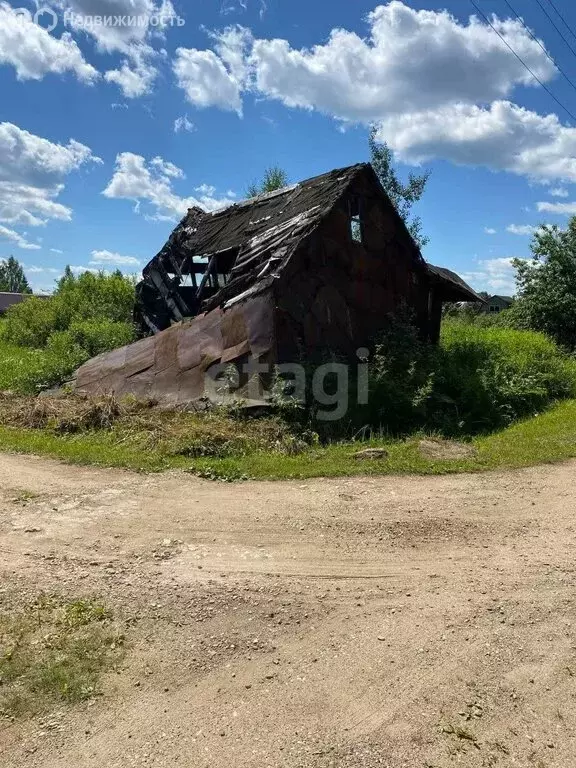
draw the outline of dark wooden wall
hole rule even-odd
[[[301,245],[280,278],[276,287],[278,359],[288,361],[328,348],[351,356],[394,316],[403,311],[410,311],[424,338],[430,338],[431,327],[429,313],[429,281],[424,262],[394,209],[383,199],[380,191],[367,175],[361,176],[335,209]],[[360,201],[362,226],[362,244],[354,241],[350,231],[350,203],[355,199]]]

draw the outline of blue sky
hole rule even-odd
[[[247,186],[273,163],[285,168],[291,181],[368,159],[367,132],[372,123],[394,151],[402,173],[426,167],[433,172],[418,211],[430,240],[424,258],[457,270],[477,288],[504,294],[513,290],[510,258],[528,256],[531,231],[544,221],[564,225],[576,207],[576,128],[572,119],[534,79],[467,0],[438,3],[413,0],[384,3],[342,0],[204,0],[200,3],[163,0],[57,0],[51,4],[58,23],[51,31],[48,13],[35,20],[36,3],[0,2],[0,259],[12,254],[24,263],[34,289],[50,290],[66,263],[77,269],[117,268],[136,273],[157,252],[188,205],[200,204],[211,210],[243,197]],[[576,5],[569,0],[510,0],[538,41],[532,38],[504,0],[474,0],[507,42],[567,109],[576,115],[576,89],[557,71],[576,72]],[[114,26],[99,23],[98,16],[116,17]],[[541,8],[545,9],[569,42],[563,40]],[[129,24],[135,15],[150,23]]]

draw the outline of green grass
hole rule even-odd
[[[36,715],[48,711],[63,702],[72,703],[88,699],[99,693],[99,683],[102,673],[116,665],[123,656],[124,639],[114,622],[110,610],[103,604],[90,598],[71,601],[42,595],[36,601],[17,611],[0,611],[0,714],[12,718]]]
[[[35,394],[39,391],[47,388],[65,380],[71,375],[81,360],[71,355],[67,358],[45,349],[35,349],[12,345],[2,339],[2,321],[0,321],[0,391],[12,391],[24,394]]]
[[[455,460],[431,460],[421,457],[418,448],[418,438],[403,440],[372,440],[367,442],[339,443],[323,447],[310,447],[294,454],[271,450],[249,450],[223,457],[191,457],[175,453],[166,441],[159,441],[145,448],[136,438],[132,441],[122,432],[122,438],[114,428],[59,435],[50,430],[0,426],[0,450],[51,456],[68,462],[109,467],[123,467],[135,470],[151,472],[174,468],[184,469],[208,477],[234,480],[243,478],[276,479],[341,476],[364,474],[372,475],[413,473],[432,474],[520,467],[563,460],[576,457],[576,400],[562,401],[540,415],[517,423],[499,432],[475,438],[470,442],[477,450],[477,456]],[[367,446],[384,447],[388,452],[388,459],[358,461],[350,457],[356,451]]]

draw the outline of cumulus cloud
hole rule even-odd
[[[506,231],[510,233],[515,235],[526,236],[534,234],[538,228],[538,227],[531,225],[521,225],[511,224],[506,227]]]
[[[25,9],[15,9],[5,2],[0,2],[0,63],[14,66],[18,80],[39,80],[49,73],[58,74],[71,73],[79,80],[86,83],[93,83],[99,76],[98,71],[85,60],[77,44],[67,32],[58,38],[33,22],[30,12]]]
[[[112,252],[104,249],[105,250],[93,250],[91,253],[90,265],[100,265],[104,264],[122,266],[139,266],[140,262],[138,259],[132,256],[124,256],[116,252]]]
[[[79,265],[70,265],[70,270],[75,274],[80,274],[86,272],[97,273],[101,271],[97,268],[87,266]]]
[[[30,250],[37,250],[41,248],[40,244],[28,242],[24,237],[17,232],[2,225],[0,225],[0,237],[12,242],[20,248]]]
[[[553,188],[549,190],[549,194],[552,196],[556,197],[565,198],[569,196],[569,194],[567,190],[561,187],[557,188]]]
[[[132,99],[150,93],[158,74],[157,60],[161,53],[152,44],[155,39],[163,39],[166,32],[176,21],[177,15],[170,0],[157,1],[153,0],[54,0],[54,6],[62,12],[63,19],[76,34],[85,34],[93,39],[100,53],[119,53],[124,56],[118,68],[106,71],[104,75],[106,81],[118,85],[125,97]],[[85,23],[86,17],[99,17],[137,17],[138,23],[112,25]]]
[[[449,104],[487,102],[509,95],[516,84],[533,85],[534,81],[525,68],[510,52],[490,27],[473,17],[464,25],[446,11],[417,11],[396,0],[388,4],[379,6],[367,16],[370,32],[368,40],[343,29],[333,29],[327,42],[309,49],[293,49],[286,40],[257,40],[254,44],[252,58],[258,90],[292,107],[296,106],[317,109],[345,120],[374,121],[389,114],[428,110]],[[555,67],[519,21],[494,19],[494,26],[541,80],[547,80],[554,76]]]
[[[543,201],[545,202],[538,202],[537,207],[538,211],[552,213],[562,215],[576,215],[576,202],[560,203],[554,203]]]
[[[484,230],[485,233],[489,235],[493,235],[497,233],[496,229],[488,227],[485,227]]]
[[[54,0],[52,5],[67,14],[63,17],[70,28],[79,33],[85,33],[94,39],[100,51],[104,53],[118,52],[130,55],[134,48],[149,41],[154,37],[161,37],[177,16],[172,3],[167,0],[156,2],[152,0]],[[84,24],[83,19],[96,16],[139,17],[143,23],[110,25],[98,24]],[[163,22],[155,25],[144,22],[153,18]]]
[[[506,101],[495,101],[487,108],[462,104],[421,112],[391,116],[379,122],[378,136],[389,143],[398,158],[410,163],[419,163],[436,158],[444,158],[458,164],[485,165],[497,170],[504,170],[544,182],[556,179],[576,182],[576,128],[563,126],[555,114],[543,116]]]
[[[183,216],[190,207],[197,206],[209,211],[231,204],[232,200],[226,197],[218,199],[211,195],[201,194],[197,197],[181,197],[172,189],[172,184],[175,179],[184,179],[184,174],[181,169],[158,156],[148,162],[143,156],[128,152],[117,154],[114,175],[103,193],[107,197],[113,199],[125,199],[135,201],[135,211],[140,213],[142,201],[152,208],[152,214],[145,214],[152,218],[163,220],[171,220]]]
[[[72,213],[70,208],[60,203],[56,199],[64,188],[63,181],[67,175],[85,165],[102,162],[88,147],[73,139],[66,144],[55,143],[24,130],[12,123],[0,123],[0,222],[11,225],[36,226],[45,225],[50,219],[70,220]]]
[[[211,33],[215,50],[205,50],[178,48],[173,66],[178,86],[184,91],[188,101],[197,107],[202,108],[213,106],[242,114],[242,92],[248,85],[249,66],[247,56],[252,40],[250,31],[239,26],[226,28],[222,33]]]
[[[477,261],[475,270],[461,274],[463,278],[474,286],[476,290],[485,290],[490,293],[502,293],[506,295],[514,293],[516,289],[515,276],[515,271],[512,265],[512,257],[502,257],[491,259],[481,259]]]
[[[174,66],[179,85],[185,90],[189,101],[199,107],[215,106],[241,113],[243,93],[250,91],[258,96],[279,101],[288,107],[315,110],[336,118],[341,124],[358,123],[377,125],[379,138],[389,143],[397,158],[413,165],[439,158],[466,165],[483,165],[496,170],[508,171],[541,182],[576,181],[576,129],[563,125],[555,114],[542,115],[514,104],[510,98],[517,86],[536,86],[535,80],[489,25],[473,16],[463,23],[446,11],[416,10],[397,0],[378,6],[366,18],[368,33],[366,38],[345,29],[333,29],[326,42],[307,48],[294,48],[287,39],[253,39],[249,30],[234,26],[212,36],[212,47],[205,50],[179,48]],[[542,82],[550,81],[557,73],[543,42],[533,38],[519,20],[493,17],[492,25]]]
[[[130,58],[122,61],[120,68],[107,71],[104,76],[106,81],[114,83],[120,87],[124,96],[131,99],[140,97],[151,92],[154,83],[158,74],[158,69],[148,60],[154,56],[148,49],[148,54],[140,50],[135,50]]]
[[[30,274],[38,274],[43,273],[56,274],[60,274],[62,270],[58,269],[44,266],[21,264],[25,269],[27,275]]]

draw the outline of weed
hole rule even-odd
[[[99,683],[102,673],[119,663],[124,653],[124,637],[113,620],[112,612],[102,603],[89,599],[68,601],[52,596],[40,595],[37,600],[17,612],[0,612],[0,713],[9,718],[35,715],[47,711],[61,701],[72,703],[90,698],[100,693]]]

